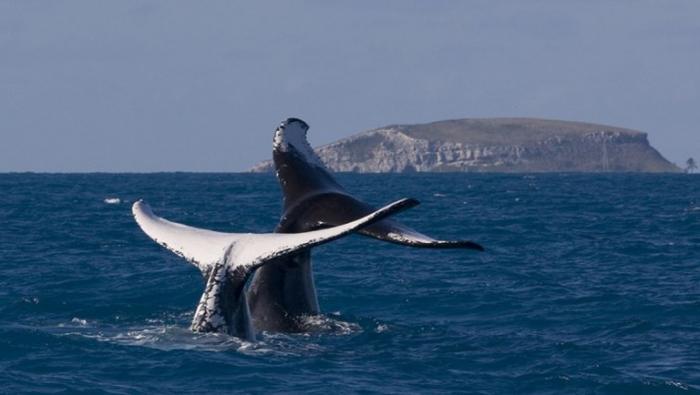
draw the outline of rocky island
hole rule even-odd
[[[665,159],[660,153],[649,144],[646,133],[624,128],[588,123],[525,118],[490,118],[486,119],[462,119],[410,125],[392,125],[366,131],[314,149],[321,161],[332,171],[373,173],[386,172],[680,172],[679,168]],[[274,170],[271,161],[265,161],[253,167],[251,172],[265,172]]]

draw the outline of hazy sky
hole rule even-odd
[[[317,146],[363,130],[394,123],[413,123],[465,117],[526,116],[604,123],[647,131],[654,146],[669,159],[680,164],[691,155],[700,160],[700,1],[434,1],[248,1],[0,1],[0,171],[242,171],[262,159],[270,158],[272,131],[287,116],[299,116],[311,125],[310,141]]]

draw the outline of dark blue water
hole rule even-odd
[[[492,393],[700,393],[700,177],[677,175],[341,175],[339,180],[355,193],[378,206],[404,196],[417,197],[423,204],[400,215],[400,220],[434,236],[472,238],[487,247],[487,253],[411,249],[354,236],[317,248],[313,257],[321,306],[326,315],[315,320],[313,334],[263,334],[259,342],[249,344],[227,336],[193,334],[187,329],[203,285],[199,271],[146,238],[133,221],[129,210],[133,200],[144,197],[159,215],[180,222],[218,230],[268,232],[274,228],[282,205],[278,185],[272,175],[220,174],[90,175],[37,175],[0,175],[0,392],[135,393],[166,392],[267,392]],[[104,199],[120,198],[122,203],[108,204]]]

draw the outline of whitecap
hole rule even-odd
[[[23,297],[22,300],[23,302],[33,304],[39,304],[40,301],[38,297]]]
[[[109,204],[119,204],[121,203],[121,199],[117,197],[108,197],[104,199],[104,203]]]
[[[686,384],[682,382],[670,380],[668,380],[664,383],[667,385],[668,385],[679,388],[679,389],[687,391],[689,388],[690,387]]]
[[[301,317],[299,322],[301,327],[308,335],[316,332],[327,333],[342,335],[346,335],[362,331],[360,324],[343,321],[339,319],[329,317],[325,315],[307,315]]]

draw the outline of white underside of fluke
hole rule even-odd
[[[199,332],[223,332],[247,338],[251,340],[255,338],[254,330],[250,327],[250,314],[244,287],[247,278],[258,267],[277,258],[298,252],[333,240],[409,207],[415,206],[418,202],[412,199],[402,199],[384,207],[364,217],[346,224],[325,229],[293,234],[271,233],[262,234],[217,232],[193,227],[169,221],[155,215],[149,206],[140,200],[133,205],[132,210],[136,221],[143,231],[155,241],[176,254],[183,257],[198,267],[206,279],[205,289],[199,302],[192,323],[192,330]],[[243,329],[238,328],[237,322],[244,322]]]
[[[258,234],[246,233],[227,233],[201,229],[169,221],[155,215],[147,204],[140,199],[133,205],[132,210],[137,223],[146,234],[155,241],[169,250],[183,257],[205,272],[225,258],[235,266],[231,269],[241,266],[254,268],[269,260],[328,242],[404,209],[414,206],[417,202],[410,199],[402,199],[386,206],[366,216],[346,224],[325,229],[293,234],[269,233]]]

